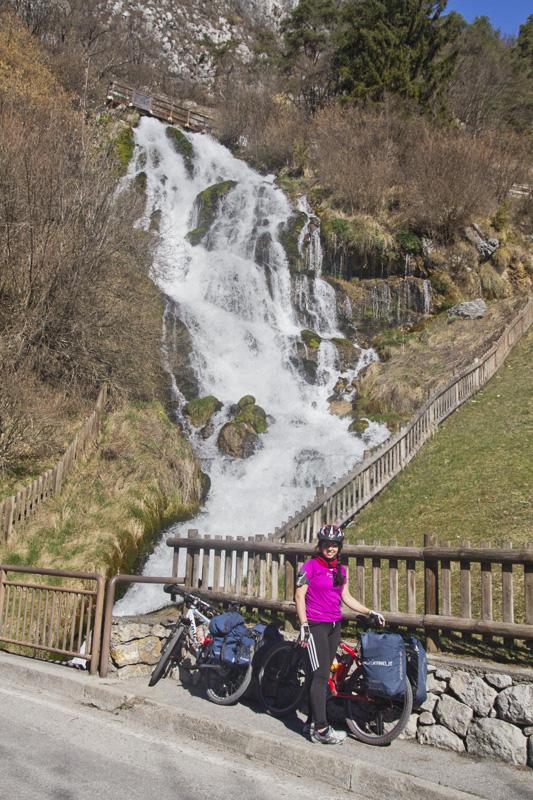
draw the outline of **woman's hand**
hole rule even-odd
[[[381,627],[385,627],[385,619],[383,615],[379,612],[371,610],[368,615],[368,619],[371,624],[375,624]]]
[[[310,628],[308,622],[306,622],[301,624],[300,631],[299,645],[303,647],[307,647],[310,636]]]

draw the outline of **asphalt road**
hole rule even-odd
[[[164,736],[140,726],[115,714],[79,706],[3,683],[0,689],[0,797],[21,800],[91,800],[125,797],[129,800],[205,800],[236,800],[252,798],[256,800],[329,800],[357,800],[356,795],[333,789],[329,786],[258,765],[192,742],[182,740],[178,735]]]

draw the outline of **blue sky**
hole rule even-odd
[[[477,16],[488,16],[494,28],[499,29],[503,35],[518,35],[519,26],[527,19],[529,14],[533,14],[533,0],[448,0],[447,11],[455,10],[461,13],[469,23]]]

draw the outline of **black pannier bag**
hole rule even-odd
[[[363,670],[365,678],[366,689],[369,695],[391,698],[401,695],[405,692],[406,680],[406,655],[404,639],[398,634],[390,633],[378,633],[370,631],[362,633],[361,637]]]
[[[410,636],[405,639],[407,666],[407,675],[413,689],[413,708],[418,709],[424,703],[427,698],[426,681],[427,683],[427,659],[426,652],[418,637]]]

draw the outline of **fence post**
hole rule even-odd
[[[2,632],[2,620],[4,600],[5,588],[4,583],[6,576],[6,572],[4,569],[0,569],[0,635]]]
[[[438,584],[438,560],[426,556],[426,548],[437,546],[437,538],[435,534],[426,534],[424,536],[424,611],[425,615],[438,615],[439,611]],[[426,648],[428,652],[435,652],[439,650],[438,641],[438,630],[426,628]]]

